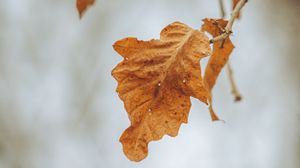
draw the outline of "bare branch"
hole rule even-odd
[[[238,14],[243,7],[248,1],[249,0],[240,0],[234,9],[231,15],[231,17],[228,22],[225,28],[225,29],[224,33],[210,40],[210,43],[214,43],[212,42],[223,40],[227,38],[232,32],[232,27],[234,22],[237,17]]]
[[[222,18],[224,18],[226,14],[224,7],[224,5],[223,0],[219,0],[219,4]]]
[[[242,99],[242,97],[236,85],[235,81],[233,77],[233,71],[231,67],[231,65],[229,61],[228,59],[227,66],[228,76],[230,81],[231,87],[231,93],[234,95],[236,103],[237,101],[241,101]]]
[[[228,61],[226,65],[227,69],[227,73],[230,83],[231,87],[231,91],[234,97],[235,102],[243,100],[242,99],[242,97],[237,87],[235,80],[234,81],[233,71],[230,63],[228,59]],[[223,0],[219,0],[221,14],[223,19],[224,17],[225,19],[225,11],[224,7]],[[225,40],[226,36],[228,36],[229,35],[225,33],[218,37],[222,40],[221,45],[220,43],[220,48],[224,48],[223,47]],[[232,24],[230,24],[231,26],[232,27],[234,19],[231,19]],[[233,11],[233,13],[238,13],[240,12]],[[218,39],[214,39],[214,41],[218,41]],[[237,14],[236,16],[233,17],[237,17]]]

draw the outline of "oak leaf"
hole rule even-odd
[[[210,93],[207,89],[201,76],[200,63],[200,59],[209,55],[211,51],[208,37],[201,30],[195,30],[180,22],[174,22],[166,27],[161,31],[159,40],[142,41],[135,38],[125,38],[114,43],[113,48],[125,59],[115,67],[112,72],[113,77],[118,81],[117,92],[124,105],[129,117],[131,125],[123,133],[120,138],[125,155],[132,161],[140,161],[146,157],[148,153],[148,143],[162,138],[166,134],[173,137],[177,135],[179,128],[182,123],[187,123],[189,111],[191,106],[190,96],[194,97],[207,104],[210,97]]]
[[[79,13],[80,18],[82,17],[84,13],[87,9],[87,8],[95,3],[95,0],[76,0],[76,3],[77,9]]]
[[[213,52],[207,64],[205,71],[204,78],[205,84],[206,84],[209,91],[211,92],[222,69],[226,64],[232,51],[234,48],[234,46],[228,36],[224,41],[215,41],[213,45]],[[202,26],[202,31],[206,31],[212,35],[214,37],[221,35],[226,30],[224,30],[228,22],[222,19],[205,19],[203,20],[204,24]],[[210,102],[211,104],[211,99]]]

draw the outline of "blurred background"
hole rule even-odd
[[[234,103],[226,71],[222,72],[214,90],[214,100],[215,110],[226,123],[218,122],[211,122],[207,107],[193,98],[188,124],[182,124],[178,137],[172,138],[165,136],[161,141],[149,143],[149,157],[138,163],[128,161],[122,151],[122,147],[118,140],[123,130],[129,126],[127,114],[115,91],[117,83],[111,76],[111,70],[122,58],[111,48],[114,41],[130,36],[145,40],[159,37],[160,29],[175,21],[181,21],[194,28],[200,28],[202,18],[219,18],[220,13],[218,0],[96,0],[95,5],[88,10],[81,21],[75,7],[75,0],[0,0],[0,168],[126,168],[142,167],[147,168],[254,168],[300,168],[300,162],[300,55],[300,42],[299,38],[300,22],[300,0],[250,0],[243,10],[241,20],[234,24],[232,39],[236,47],[231,57],[236,82],[243,96],[242,102]],[[226,12],[231,9],[231,0],[225,0]]]

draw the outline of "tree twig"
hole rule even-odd
[[[224,5],[223,0],[219,0],[219,4],[222,18],[224,18],[226,14],[224,7]]]
[[[242,97],[236,85],[235,81],[233,77],[233,71],[230,63],[228,59],[227,66],[226,64],[229,79],[231,86],[231,93],[233,94],[235,99],[233,99],[237,102],[242,100]]]
[[[216,41],[218,41],[226,39],[232,32],[232,27],[234,22],[237,17],[238,14],[243,7],[248,1],[249,0],[240,0],[236,6],[231,14],[231,17],[228,22],[225,28],[225,29],[224,33],[210,40],[210,43],[212,43]]]
[[[241,101],[242,99],[242,97],[237,87],[235,80],[234,81],[233,71],[230,63],[228,59],[227,65],[226,63],[227,73],[230,83],[231,87],[231,91],[234,96],[234,99],[237,103],[237,101]],[[223,0],[219,0],[221,14],[223,19],[224,17],[225,19],[225,11],[224,7]],[[223,47],[223,45],[225,41],[225,39],[223,39],[221,44],[220,47]]]

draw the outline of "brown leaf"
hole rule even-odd
[[[217,78],[220,73],[222,69],[226,64],[232,51],[234,47],[234,46],[229,38],[226,38],[225,41],[215,41],[213,45],[213,51],[212,55],[209,59],[208,63],[205,70],[204,79],[206,85],[210,92],[211,92],[216,82]],[[209,32],[213,37],[215,37],[220,35],[223,33],[226,26],[228,22],[222,19],[203,19],[204,23],[201,30]],[[210,113],[214,113],[211,105],[210,108]],[[210,106],[212,101],[210,99]]]
[[[77,0],[76,3],[77,9],[79,13],[80,19],[84,13],[87,9],[88,7],[94,4],[95,0]]]
[[[131,126],[124,131],[119,140],[123,145],[123,151],[128,158],[133,161],[140,161],[146,157],[148,153],[148,142],[161,139],[166,134],[173,137],[177,135],[181,123],[187,123],[189,111],[191,105],[190,96],[194,97],[205,103],[210,99],[210,95],[203,82],[200,69],[200,59],[210,54],[211,50],[209,44],[209,40],[202,31],[195,30],[180,22],[176,22],[169,25],[162,30],[160,36],[160,40],[141,41],[134,38],[127,38],[117,41],[113,46],[116,51],[125,59],[113,69],[112,74],[118,82],[117,92],[124,104],[130,120]]]
[[[234,46],[229,38],[226,38],[225,41],[215,41],[213,45],[213,51],[212,55],[209,59],[208,63],[206,67],[204,78],[205,82],[208,86],[208,89],[211,90],[215,84],[217,78],[222,68],[225,66],[234,47]],[[222,34],[228,22],[222,19],[203,19],[204,23],[201,30],[209,32],[209,33],[214,37],[218,36]]]
[[[240,0],[232,0],[232,11],[234,9]],[[240,12],[238,12],[237,17],[238,20],[240,17]]]

